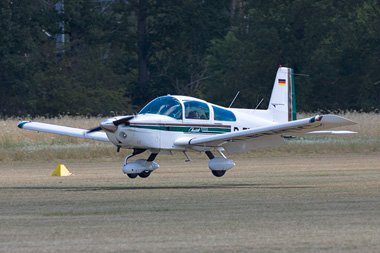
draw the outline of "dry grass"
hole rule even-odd
[[[321,252],[379,252],[378,236],[380,232],[380,192],[379,155],[340,155],[336,156],[316,154],[302,157],[267,157],[254,159],[235,159],[238,165],[221,178],[214,178],[207,168],[207,159],[186,163],[157,159],[161,167],[148,178],[131,180],[121,173],[120,163],[65,162],[66,166],[77,176],[59,178],[50,176],[57,162],[0,164],[1,175],[0,180],[0,252]]]
[[[116,154],[116,149],[112,144],[69,137],[18,129],[16,124],[21,120],[17,119],[0,120],[0,161],[4,162],[21,161],[40,161],[76,159],[122,159],[131,151],[125,150]],[[307,155],[311,153],[326,154],[333,152],[338,153],[357,153],[380,152],[380,114],[372,113],[361,113],[351,112],[340,115],[360,123],[359,124],[345,128],[346,130],[357,131],[358,134],[348,136],[316,137],[299,138],[294,140],[289,140],[289,145],[278,148],[266,149],[237,155],[237,157],[254,157],[293,154],[305,154]],[[72,117],[64,116],[51,119],[41,118],[36,118],[32,120],[36,121],[81,128],[90,129],[97,126],[102,120],[102,118]],[[303,118],[311,116],[311,114],[300,114],[297,118]]]
[[[55,135],[33,131],[24,130],[17,128],[17,123],[21,120],[14,118],[0,121],[0,141],[1,145],[0,160],[5,162],[14,161],[21,161],[63,159],[87,159],[105,157],[116,157],[115,150],[113,144],[58,135]],[[34,121],[86,129],[90,129],[98,126],[103,119],[94,117],[89,118],[85,117],[74,117],[64,116],[50,119],[42,118],[36,118],[32,120]]]

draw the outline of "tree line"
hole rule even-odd
[[[297,111],[357,110],[362,111],[377,111],[380,106],[380,0],[346,1],[320,0],[311,1],[301,0],[168,0],[164,1],[152,0],[70,0],[62,1],[39,0],[0,0],[0,116],[54,116],[62,114],[77,115],[109,115],[135,112],[152,99],[165,94],[175,94],[195,96],[217,104],[228,106],[239,90],[240,94],[233,107],[255,108],[263,100],[259,108],[266,108],[278,66],[288,66],[294,68]]]

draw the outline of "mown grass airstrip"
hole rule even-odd
[[[77,176],[60,178],[50,176],[56,161],[26,163],[0,163],[0,227],[0,252],[322,252],[379,252],[378,236],[380,232],[380,191],[379,156],[371,154],[343,154],[333,155],[313,154],[306,156],[260,157],[253,159],[236,158],[237,166],[221,178],[214,177],[207,168],[207,159],[194,159],[192,163],[163,160],[159,161],[161,168],[146,179],[130,179],[121,173],[120,162],[65,161],[66,165],[75,172]]]

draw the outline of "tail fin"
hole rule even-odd
[[[268,109],[271,113],[273,117],[273,121],[281,123],[296,120],[296,108],[294,87],[293,74],[293,70],[290,68],[282,67],[280,66],[277,72],[276,78],[274,84]]]

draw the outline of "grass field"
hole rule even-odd
[[[0,171],[0,252],[214,252],[379,252],[380,216],[380,115],[350,113],[343,116],[361,123],[346,129],[360,132],[355,135],[340,137],[326,137],[295,139],[286,146],[229,156],[238,165],[221,178],[214,177],[207,167],[208,159],[202,154],[192,153],[193,162],[185,163],[182,153],[173,156],[159,155],[156,161],[162,166],[148,178],[131,180],[121,172],[124,157],[130,150],[116,153],[115,148],[108,144],[21,130],[16,127],[18,119],[0,120]],[[34,120],[83,128],[92,128],[102,120],[97,118],[63,118]],[[57,165],[63,163],[76,176],[64,177],[50,177]]]
[[[171,160],[157,160],[161,167],[148,178],[132,180],[121,173],[120,163],[112,162],[108,163],[80,162],[65,162],[68,169],[76,175],[69,177],[50,177],[56,162],[34,162],[30,163],[16,162],[0,166],[2,173],[0,180],[0,252],[239,252],[379,252],[380,216],[380,159],[378,154],[318,155],[247,159],[239,158],[235,160],[238,165],[221,178],[213,177],[207,168],[207,159],[197,159],[191,163],[181,163]]]

